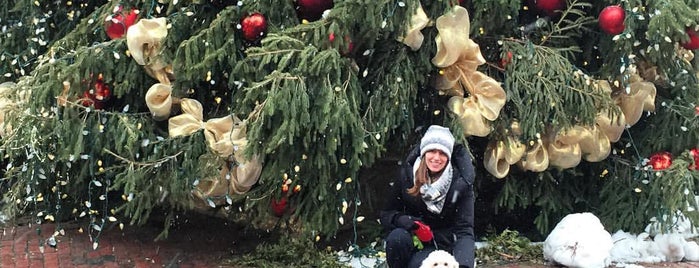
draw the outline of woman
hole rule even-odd
[[[438,249],[450,252],[456,259],[461,267],[474,267],[474,205],[473,182],[475,174],[470,154],[462,144],[454,145],[454,137],[448,128],[432,125],[427,131],[421,140],[419,148],[412,149],[400,170],[400,176],[391,186],[392,194],[380,216],[381,223],[389,232],[386,238],[386,259],[390,268],[419,267],[424,259],[433,251]]]

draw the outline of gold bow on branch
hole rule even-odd
[[[245,135],[246,129],[246,124],[235,116],[231,115],[224,117],[211,119],[205,122],[203,120],[203,109],[202,104],[198,101],[193,99],[183,98],[180,103],[183,114],[169,118],[169,135],[173,137],[189,135],[204,128],[205,137],[210,148],[219,155],[223,157],[227,157],[238,151],[248,143]]]
[[[146,72],[152,77],[163,83],[169,84],[172,73],[172,69],[170,65],[166,63],[161,54],[162,43],[167,35],[167,23],[165,18],[155,18],[153,19],[142,19],[132,26],[128,28],[126,36],[127,40],[127,44],[131,57],[140,65],[145,66]]]
[[[460,119],[465,126],[481,126],[485,123],[477,122],[471,123],[470,121],[488,120],[492,121],[496,119],[505,103],[506,95],[499,82],[477,70],[478,66],[484,64],[485,60],[481,54],[479,46],[469,38],[470,25],[468,11],[460,6],[455,6],[452,12],[440,16],[436,21],[436,26],[439,32],[436,38],[437,51],[431,62],[437,67],[441,69],[440,76],[436,78],[434,85],[437,89],[453,96],[450,107],[457,108],[459,104],[465,104],[465,108],[452,110]],[[470,130],[464,127],[466,135],[486,136],[491,129]],[[469,96],[464,98],[464,92],[468,92]]]
[[[206,202],[206,206],[213,207],[217,205],[223,205],[228,201],[220,197],[243,194],[250,190],[252,186],[256,183],[261,173],[262,167],[261,163],[258,157],[254,157],[246,162],[235,162],[223,161],[218,175],[209,177],[201,180],[197,185],[193,195]]]
[[[424,37],[420,30],[424,29],[428,25],[430,21],[423,9],[420,3],[418,3],[418,6],[410,21],[404,36],[398,38],[398,41],[402,42],[408,46],[414,51],[418,50],[421,46],[424,39]]]
[[[235,169],[230,169],[228,161],[222,167],[220,176],[207,179],[205,183],[198,187],[198,197],[217,195],[223,190],[231,194],[240,194],[249,190],[258,180],[262,169],[262,164],[258,156],[254,156],[250,159],[246,159],[243,153],[247,144],[246,131],[246,123],[235,116],[231,115],[224,117],[211,119],[205,122],[203,120],[203,108],[200,102],[193,99],[183,98],[180,103],[183,114],[172,117],[168,120],[170,137],[186,136],[203,129],[206,141],[210,149],[220,156],[228,158],[232,156],[236,165]]]

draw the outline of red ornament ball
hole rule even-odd
[[[296,9],[298,17],[303,20],[311,21],[315,21],[320,19],[324,11],[330,9],[334,6],[333,0],[296,0]]]
[[[668,152],[659,152],[652,155],[651,156],[649,160],[649,164],[652,166],[653,170],[659,171],[660,170],[664,170],[670,167],[672,163],[672,156],[673,155]]]
[[[128,12],[124,12],[118,7],[118,11],[113,14],[108,16],[105,20],[104,26],[106,33],[112,40],[120,38],[124,36],[128,28],[135,24],[138,18],[139,12],[137,9],[133,9]]]
[[[689,36],[689,40],[685,42],[682,43],[682,46],[686,49],[690,50],[694,50],[699,49],[699,33],[698,33],[694,30],[690,28],[689,27],[686,31],[687,35]]]
[[[271,208],[275,216],[280,217],[284,215],[284,214],[287,210],[288,202],[286,197],[282,197],[282,198],[278,200],[274,198],[272,198],[271,203]]]
[[[83,92],[82,100],[82,105],[87,107],[92,106],[96,109],[103,109],[106,103],[111,96],[111,91],[109,87],[104,83],[102,75],[100,74],[94,84],[92,88]]]
[[[616,35],[621,33],[624,31],[625,25],[624,26],[625,13],[624,9],[618,5],[606,6],[600,13],[599,16],[599,25],[602,30],[608,34],[612,35]]]
[[[503,55],[501,59],[500,60],[500,66],[504,68],[511,62],[512,62],[513,54],[511,51],[507,51],[507,53]]]
[[[537,9],[542,11],[548,15],[548,16],[552,16],[557,12],[555,11],[562,10],[565,6],[567,1],[563,0],[534,0],[535,5]]]
[[[242,32],[244,39],[251,42],[255,41],[262,37],[266,34],[267,28],[267,20],[263,14],[259,13],[253,13],[253,14],[246,16],[241,20],[240,24],[240,28]]]

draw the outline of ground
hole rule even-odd
[[[250,252],[262,241],[276,239],[272,233],[241,226],[218,218],[195,214],[179,217],[178,223],[172,227],[166,240],[158,241],[154,240],[162,230],[161,222],[155,221],[139,227],[112,228],[103,231],[99,239],[99,247],[94,251],[88,234],[79,231],[83,224],[78,222],[40,225],[17,222],[13,223],[8,222],[2,229],[0,243],[0,264],[2,268],[15,267],[19,268],[30,267],[58,268],[69,267],[117,267],[121,268],[160,267],[216,267],[245,268],[225,262],[234,256]],[[55,231],[58,225],[65,230],[65,234],[58,237],[57,247],[45,246],[42,252],[39,246],[41,241]],[[645,267],[699,268],[699,263],[666,263],[641,265]],[[515,263],[503,265],[482,265],[478,267],[533,268],[556,267],[538,264]]]
[[[78,223],[65,223],[59,224],[65,231],[65,235],[58,236],[57,247],[46,246],[41,253],[40,242],[56,230],[57,224],[43,224],[39,225],[22,223],[15,224],[9,223],[3,227],[0,248],[0,264],[2,268],[9,267],[132,267],[220,267],[222,262],[235,254],[243,254],[251,251],[259,241],[265,240],[265,233],[227,222],[221,219],[203,216],[191,216],[171,228],[167,240],[154,241],[164,227],[156,222],[137,227],[113,228],[104,230],[100,236],[98,248],[94,250],[88,234],[79,230],[86,225]]]

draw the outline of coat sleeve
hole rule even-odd
[[[472,185],[469,184],[462,197],[458,201],[456,212],[457,216],[454,231],[455,229],[456,240],[453,249],[453,254],[459,263],[461,267],[474,267],[475,244],[474,231],[474,196],[472,188]]]
[[[474,200],[473,183],[475,175],[474,169],[469,153],[464,146],[459,146],[455,151],[455,155],[454,159],[459,170],[460,176],[466,181],[466,186],[461,197],[457,199],[456,214],[457,214],[455,222],[454,231],[456,238],[453,250],[453,254],[459,263],[461,267],[474,267],[475,248],[474,227]]]
[[[382,225],[386,230],[391,230],[401,226],[397,223],[398,217],[405,215],[404,212],[405,208],[404,201],[402,197],[402,191],[405,191],[410,185],[405,185],[407,178],[412,178],[412,174],[408,173],[413,171],[411,165],[413,163],[419,154],[419,148],[414,148],[407,157],[405,162],[400,165],[399,177],[393,180],[389,188],[388,194],[383,208],[380,212],[379,218]]]

